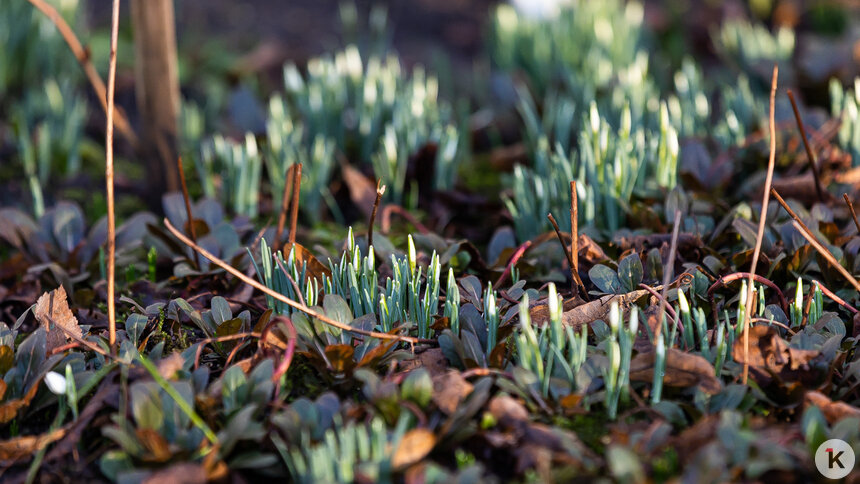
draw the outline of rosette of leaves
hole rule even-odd
[[[59,202],[36,221],[19,210],[11,208],[0,209],[0,240],[18,251],[31,263],[30,272],[40,274],[49,271],[55,281],[71,290],[75,284],[88,280],[93,274],[104,275],[100,267],[100,250],[107,241],[107,218],[103,217],[87,231],[85,215],[77,204],[69,202]],[[139,266],[140,274],[145,272],[148,227],[156,223],[156,218],[151,213],[143,212],[133,216],[119,226],[116,232],[117,266]]]
[[[0,426],[5,426],[11,422],[16,425],[14,419],[20,415],[24,415],[30,404],[36,396],[41,382],[45,375],[60,363],[66,356],[62,354],[47,355],[47,339],[46,331],[41,327],[35,330],[16,346],[15,342],[22,317],[12,330],[5,324],[0,322],[0,379]]]
[[[245,265],[243,247],[246,240],[257,234],[246,217],[237,217],[231,220],[226,219],[224,209],[216,200],[204,198],[192,204],[192,211],[198,244],[221,259],[229,261],[234,267]],[[157,254],[171,258],[174,264],[174,276],[183,277],[188,275],[205,273],[214,269],[214,265],[185,245],[180,243],[158,224],[147,225],[152,236],[147,242],[156,249]],[[162,204],[166,215],[171,224],[184,232],[189,234],[187,213],[182,195],[178,193],[171,193],[162,197]]]
[[[467,301],[458,308],[456,321],[450,323],[451,329],[444,329],[438,339],[441,350],[452,366],[464,369],[479,367],[488,367],[503,368],[509,353],[508,339],[513,330],[513,326],[510,322],[517,312],[517,306],[497,298],[491,283],[483,292],[480,281],[472,275],[460,279],[458,293],[455,298]],[[523,297],[525,281],[520,281],[507,290],[508,297],[512,299]]]
[[[358,337],[296,311],[291,315],[291,320],[298,334],[297,353],[307,358],[309,363],[318,370],[318,375],[327,380],[350,383],[353,372],[360,368],[376,369],[384,366],[394,360],[410,359],[413,355],[407,350],[398,348],[397,340],[381,340],[370,337]],[[352,327],[369,331],[376,328],[376,314],[367,314],[358,318],[354,318],[352,311],[344,299],[335,294],[326,294],[322,300],[322,307],[316,307],[328,317]]]
[[[428,482],[442,482],[451,475],[425,457],[435,448],[438,438],[431,429],[415,427],[414,416],[399,403],[407,401],[423,409],[429,405],[433,384],[426,371],[418,370],[411,372],[401,385],[381,380],[372,372],[361,370],[355,375],[365,382],[362,392],[370,401],[365,407],[369,416],[356,421],[350,414],[350,404],[342,404],[333,393],[324,393],[314,401],[302,397],[272,417],[272,422],[279,432],[272,434],[272,441],[280,454],[292,478],[297,482],[353,482],[367,479],[376,482],[395,482],[397,476],[407,471],[412,475],[421,475]]]
[[[120,481],[130,478],[144,478],[152,474],[152,467],[168,467],[172,462],[193,461],[202,462],[201,449],[216,443],[217,459],[233,469],[252,468],[258,469],[274,465],[277,461],[276,455],[259,450],[266,433],[262,418],[263,411],[270,402],[274,386],[272,381],[273,367],[271,359],[264,360],[247,374],[239,365],[230,366],[217,381],[209,382],[209,367],[203,366],[192,372],[193,352],[187,350],[181,358],[177,353],[160,362],[158,373],[169,367],[170,373],[154,380],[142,379],[131,384],[129,390],[129,403],[132,419],[114,419],[115,425],[104,428],[102,433],[115,443],[120,449],[106,452],[100,460],[100,468],[111,480]],[[220,428],[216,435],[199,414],[206,416],[208,421],[217,421]]]

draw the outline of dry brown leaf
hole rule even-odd
[[[449,366],[447,360],[442,352],[441,348],[429,348],[419,353],[416,351],[416,357],[399,361],[398,372],[404,375],[419,368],[425,368],[429,373],[431,378],[442,375],[448,370]]]
[[[816,391],[807,391],[804,398],[806,406],[814,405],[818,407],[827,421],[832,424],[842,419],[851,417],[860,418],[860,409],[844,402],[837,401],[835,402],[825,395]]]
[[[14,461],[18,459],[31,457],[37,452],[46,446],[62,438],[66,433],[68,429],[64,426],[53,431],[41,435],[33,436],[22,436],[0,442],[0,461]]]
[[[0,375],[5,374],[13,366],[14,362],[14,352],[11,347],[3,344],[0,348]],[[2,399],[1,395],[0,399]]]
[[[565,309],[562,315],[562,321],[564,325],[572,326],[574,330],[579,330],[583,324],[590,324],[598,320],[602,320],[606,318],[613,301],[617,302],[621,310],[625,311],[633,304],[641,298],[647,296],[649,292],[645,290],[637,290],[626,294],[610,295],[603,296],[598,299],[589,302],[569,309]],[[548,320],[548,310],[546,305],[541,305],[530,308],[530,313],[533,323],[540,325]]]
[[[715,369],[705,358],[672,348],[666,351],[666,364],[664,382],[665,386],[680,387],[698,386],[704,393],[715,394],[721,391],[722,387],[721,381],[715,375]],[[651,351],[646,353],[641,353],[634,357],[630,364],[630,381],[653,382],[655,353]]]
[[[369,217],[376,199],[376,184],[355,168],[348,164],[342,164],[342,171],[343,181],[347,186],[351,200],[356,208],[360,210],[365,217]]]
[[[64,286],[60,286],[55,290],[44,294],[39,298],[33,311],[35,317],[45,329],[47,333],[47,350],[49,351],[66,343],[70,339],[69,334],[82,339],[82,332],[75,317],[69,308],[67,296]],[[55,327],[55,325],[63,328]]]
[[[401,440],[399,445],[392,458],[392,466],[396,469],[402,469],[418,462],[426,456],[432,450],[436,443],[436,436],[432,431],[422,428],[416,428],[406,433]]]
[[[27,394],[22,398],[6,402],[0,405],[0,424],[7,423],[16,417],[19,410],[29,405],[30,402],[34,397],[37,392],[40,382],[40,381],[33,384]]]
[[[507,395],[501,395],[495,397],[489,402],[488,409],[490,413],[496,420],[504,425],[509,426],[513,425],[517,422],[527,422],[529,418],[529,414],[526,408],[517,400]]]
[[[150,462],[155,462],[159,463],[168,461],[172,457],[173,453],[171,452],[169,444],[165,438],[156,430],[148,428],[142,428],[136,430],[137,439],[149,453],[143,458]]]
[[[473,389],[473,385],[466,381],[458,371],[451,370],[446,373],[433,378],[433,401],[440,410],[447,415],[453,414],[462,400],[471,393]]]
[[[179,484],[204,484],[208,481],[205,469],[201,464],[186,462],[184,463],[178,463],[166,468],[152,474],[144,480],[144,484],[158,484],[162,483]]]
[[[755,375],[760,384],[768,379],[768,373],[776,373],[782,378],[793,379],[808,369],[808,363],[820,354],[817,350],[802,350],[789,347],[788,343],[781,338],[777,329],[773,326],[758,325],[749,329],[749,360],[745,359],[743,338],[737,338],[732,349],[735,361],[742,364],[746,362],[754,369],[758,370]]]
[[[298,243],[292,244],[286,243],[283,248],[283,254],[288,255],[293,248],[295,252],[296,267],[301,268],[307,262],[307,272],[306,279],[314,278],[322,282],[322,275],[331,278],[331,272],[329,268],[318,260],[312,252]],[[301,281],[294,281],[298,283]]]

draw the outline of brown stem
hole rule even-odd
[[[552,214],[548,212],[547,216],[555,231],[563,252],[569,264],[569,266],[573,271],[574,263],[571,253],[568,249],[567,245],[564,243],[563,236],[557,223]]]
[[[510,274],[512,268],[532,245],[532,241],[527,241],[518,247],[511,257],[503,272],[495,283],[494,287],[500,288]]]
[[[656,345],[661,336],[662,328],[662,323],[665,316],[667,304],[667,294],[669,285],[672,280],[674,265],[677,249],[677,244],[681,220],[681,211],[676,209],[674,219],[674,224],[668,260],[663,267],[664,272],[663,277],[663,286],[661,291],[660,304],[658,313],[657,326],[655,330],[653,343]]]
[[[787,89],[787,94],[790,100],[796,121],[805,150],[807,154],[807,159],[814,178],[817,195],[819,200],[823,202],[824,200],[824,196],[817,165],[817,159],[814,152],[811,148],[807,139],[805,127],[798,109],[794,95],[791,89]]]
[[[755,281],[772,289],[776,292],[782,309],[787,315],[789,312],[789,307],[783,293],[775,283],[762,276],[745,272],[736,272],[721,277],[708,288],[707,293],[710,304],[714,307],[713,295],[717,288],[724,286],[731,282],[745,278],[749,278],[751,274]]]
[[[813,281],[814,284],[818,283],[818,286],[823,293],[835,302],[840,305],[844,307],[850,311],[855,314],[859,311],[841,298],[831,291],[824,285],[820,281],[814,280]]]
[[[164,223],[166,227],[175,237],[213,263],[241,281],[285,304],[325,323],[350,333],[382,339],[395,340],[416,344],[424,343],[435,344],[435,340],[411,337],[365,330],[353,327],[332,319],[327,316],[293,300],[269,288],[244,274],[220,258],[194,243],[172,225],[169,220],[165,218]]]
[[[825,246],[818,241],[814,234],[803,228],[797,221],[791,222],[794,226],[801,234],[827,261],[829,263],[860,293],[860,284],[835,258]]]
[[[283,232],[286,224],[287,211],[289,206],[290,196],[290,190],[293,184],[294,171],[296,166],[295,164],[291,164],[287,169],[285,176],[285,181],[283,190],[281,208],[279,216],[275,239],[274,247],[278,250],[281,248]]]
[[[177,157],[177,163],[186,212],[188,223],[188,232],[190,235],[193,242],[197,243],[196,231],[190,199],[185,178],[183,162],[181,157]],[[202,262],[198,257],[193,258],[196,264],[198,269],[202,268]]]
[[[113,155],[114,104],[115,86],[120,0],[113,0],[108,80],[107,91],[106,158],[106,168],[105,172],[107,199],[108,238],[107,242],[108,254],[108,270],[107,293],[109,336],[109,344],[112,354],[116,354],[115,274],[115,230],[114,176]]]
[[[843,193],[843,197],[850,211],[855,225],[858,230],[858,234],[860,234],[860,221],[858,221],[858,218],[852,202],[851,201],[847,193]]]
[[[108,115],[109,109],[105,85],[91,61],[90,56],[70,27],[54,7],[43,0],[28,0],[32,5],[43,13],[55,26],[72,52],[92,86],[104,112]],[[114,110],[112,125],[116,127],[122,136],[136,149],[138,144],[138,139],[124,115],[118,110]]]
[[[394,204],[388,204],[382,209],[381,220],[381,232],[385,234],[389,233],[391,226],[391,218],[394,213],[406,219],[410,223],[422,234],[426,234],[430,232],[428,228],[419,222],[417,218],[407,211],[398,205]]]
[[[770,192],[781,206],[785,209],[787,213],[807,231],[811,233],[811,230],[799,217],[788,205],[775,188],[771,188]]]
[[[293,187],[291,211],[290,231],[289,236],[289,242],[291,246],[295,245],[300,194],[300,189],[302,169],[302,163],[298,163],[296,166],[293,181]]]
[[[376,216],[381,199],[384,194],[386,186],[381,185],[381,178],[377,180],[377,184],[376,195],[370,218],[368,226],[368,234],[367,238],[369,251],[373,244],[373,230]]]
[[[775,116],[775,99],[778,76],[778,65],[774,65],[771,84],[769,118],[770,149],[768,166],[756,241],[748,281],[747,303],[745,308],[743,332],[744,362],[742,381],[745,385],[748,381],[749,365],[749,321],[753,305],[752,294],[754,283],[754,276],[760,253],[766,222],[767,209],[772,182],[775,162],[776,143]]]

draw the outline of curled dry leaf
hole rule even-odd
[[[82,339],[82,332],[75,317],[69,308],[67,296],[64,286],[60,286],[56,290],[45,293],[37,300],[33,313],[38,322],[45,328],[47,335],[47,350],[49,351],[64,344],[70,339],[69,334]]]
[[[666,351],[666,364],[664,380],[665,385],[675,387],[685,387],[698,386],[704,393],[715,394],[721,392],[722,386],[720,381],[715,375],[715,369],[705,358],[672,348]],[[630,364],[630,381],[653,382],[655,352],[651,351],[646,353],[641,353],[634,357]]]
[[[22,398],[4,402],[0,407],[0,424],[7,423],[16,417],[19,410],[28,406],[30,402],[34,397],[37,392],[39,387],[39,383],[33,383],[29,391]]]
[[[392,458],[392,466],[396,469],[402,469],[418,462],[424,458],[432,450],[436,443],[436,436],[432,431],[422,428],[417,428],[406,432]]]
[[[342,172],[343,180],[348,188],[351,201],[362,213],[365,217],[369,217],[376,197],[376,185],[368,178],[357,169],[348,164],[344,163],[342,166]]]
[[[637,290],[624,294],[608,295],[581,305],[567,309],[567,302],[561,318],[564,325],[573,327],[574,330],[579,330],[583,324],[590,324],[598,320],[602,320],[607,317],[612,302],[617,302],[621,310],[625,311],[633,304],[641,298],[646,296],[650,293],[645,290]],[[549,318],[547,305],[540,305],[530,308],[530,315],[533,323],[539,325],[547,322]]]
[[[805,406],[815,405],[820,409],[827,422],[832,424],[842,419],[851,417],[860,418],[860,409],[844,402],[834,401],[822,393],[815,391],[807,391],[804,397]]]
[[[749,359],[745,360],[743,338],[738,338],[735,342],[732,350],[734,359],[739,363],[748,363],[752,369],[756,369],[756,378],[761,384],[769,379],[768,373],[778,374],[782,379],[793,379],[809,369],[808,364],[821,353],[814,350],[803,350],[789,347],[788,343],[780,337],[777,328],[773,326],[758,325],[749,329]]]
[[[407,372],[420,368],[424,368],[429,372],[431,377],[443,375],[449,366],[441,348],[430,348],[417,354],[415,358],[406,360],[401,362],[400,371]]]
[[[68,429],[66,427],[62,427],[41,435],[34,436],[30,435],[17,437],[12,439],[0,442],[0,461],[9,463],[19,459],[32,457],[37,452],[46,446],[62,438],[66,433]]]
[[[446,373],[433,378],[433,386],[434,388],[432,400],[441,411],[447,415],[453,414],[462,400],[471,393],[473,389],[473,385],[466,381],[458,371],[451,370]]]
[[[293,244],[286,243],[283,248],[283,253],[285,258],[293,249],[297,267],[301,268],[306,262],[307,266],[307,279],[315,278],[321,282],[323,275],[331,278],[331,270],[325,265],[309,250],[300,244],[297,243]]]
[[[488,410],[493,417],[499,422],[506,426],[512,426],[518,422],[527,422],[529,418],[529,414],[526,408],[517,400],[507,395],[500,395],[492,399],[489,403]]]

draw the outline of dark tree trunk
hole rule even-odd
[[[177,130],[180,101],[175,25],[173,0],[131,0],[131,15],[134,33],[135,53],[135,83],[138,108],[141,118],[140,154],[146,161],[148,203],[153,209],[160,211],[162,194],[180,189],[176,160],[177,152]]]

